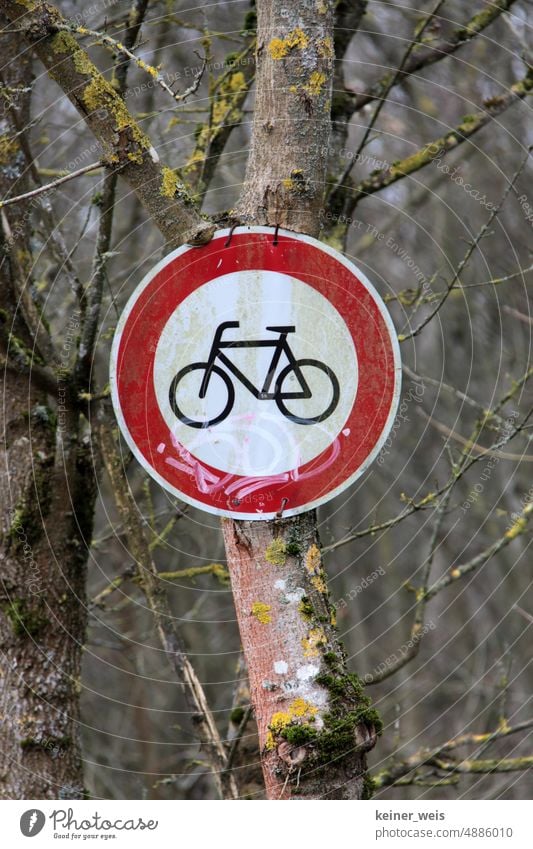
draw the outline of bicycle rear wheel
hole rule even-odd
[[[183,424],[195,428],[208,428],[221,422],[230,414],[235,398],[235,391],[230,377],[219,366],[212,365],[208,388],[205,398],[200,398],[200,390],[208,364],[207,362],[197,362],[189,365],[180,370],[174,377],[169,388],[169,400],[172,411]]]

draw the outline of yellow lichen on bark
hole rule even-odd
[[[310,42],[308,37],[301,28],[294,28],[284,39],[276,38],[272,39],[268,46],[269,53],[272,59],[279,60],[284,58],[294,49],[304,50]]]
[[[287,555],[286,554],[286,547],[285,543],[281,537],[277,537],[267,547],[265,551],[265,559],[270,563],[277,566],[281,566],[285,565]]]
[[[316,657],[320,655],[320,648],[326,645],[327,641],[326,635],[323,629],[319,627],[314,627],[308,633],[308,635],[301,640],[303,651],[305,657]]]
[[[129,113],[123,100],[117,93],[112,84],[100,73],[87,54],[78,44],[75,38],[69,33],[62,31],[55,35],[52,41],[52,51],[56,54],[62,54],[71,56],[76,71],[89,79],[83,91],[82,98],[84,104],[90,115],[100,109],[105,109],[114,122],[114,127],[117,133],[127,129],[134,147],[127,152],[128,159],[139,164],[143,161],[143,151],[149,149],[151,144],[148,138],[140,129]]]
[[[78,44],[74,37],[69,33],[62,31],[55,35],[52,41],[52,49],[55,54],[63,53],[66,54],[70,53],[81,52]]]
[[[308,550],[306,554],[305,561],[305,565],[308,572],[312,575],[318,573],[321,567],[321,555],[320,550],[316,544],[312,544]]]
[[[327,594],[327,586],[324,578],[322,575],[318,575],[311,578],[311,582],[313,586],[319,593],[323,594]]]
[[[262,624],[268,624],[272,621],[270,613],[271,609],[271,605],[261,602],[257,601],[252,604],[251,610],[251,614]]]
[[[117,133],[127,129],[135,146],[127,152],[127,158],[131,161],[141,165],[143,158],[143,151],[149,149],[151,145],[149,139],[140,129],[130,115],[125,105],[112,86],[102,75],[96,72],[85,89],[83,95],[83,102],[89,111],[93,112],[101,108],[107,109],[114,119],[115,129]]]
[[[220,124],[225,118],[231,108],[231,104],[225,99],[223,98],[218,100],[213,104],[212,113],[212,121],[214,125]]]
[[[292,724],[301,724],[305,722],[312,722],[319,709],[303,698],[299,697],[289,704],[287,711],[279,711],[274,713],[271,718],[265,746],[267,750],[274,748],[276,744],[275,739],[286,727]]]
[[[244,73],[241,71],[236,71],[235,73],[231,74],[224,88],[224,89],[228,91],[235,92],[240,91],[246,84]]]
[[[137,59],[137,65],[143,70],[150,75],[156,80],[159,76],[159,72],[155,67],[148,64],[141,59]]]
[[[310,76],[308,81],[304,88],[307,93],[312,96],[318,96],[321,92],[327,82],[327,78],[325,74],[315,70]]]
[[[317,50],[320,57],[327,58],[334,58],[334,48],[333,39],[328,36],[328,37],[322,39],[317,42]]]
[[[178,184],[178,178],[175,172],[171,168],[163,167],[162,170],[162,182],[160,192],[163,197],[173,198],[175,194]]]
[[[206,152],[210,144],[227,122],[238,122],[241,117],[241,112],[239,107],[240,97],[246,86],[246,79],[242,71],[236,71],[229,74],[218,88],[219,95],[213,104],[210,122],[202,126],[197,138],[196,145],[183,170],[185,174],[196,168],[197,165],[205,160]]]
[[[311,577],[311,583],[316,590],[323,594],[327,594],[327,587],[325,577],[322,568],[321,554],[317,545],[313,544],[309,549],[305,558],[305,566]]]
[[[505,538],[510,540],[514,539],[522,533],[523,533],[527,526],[529,516],[533,511],[533,501],[524,507],[522,514],[505,533]]]

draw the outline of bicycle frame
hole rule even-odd
[[[206,395],[214,364],[217,359],[259,400],[270,400],[280,397],[284,399],[308,399],[313,396],[308,385],[287,341],[288,334],[295,331],[295,326],[266,326],[266,330],[279,333],[279,337],[274,340],[222,341],[223,334],[227,329],[240,327],[240,321],[228,321],[220,324],[216,329],[207,364],[205,374],[200,387],[199,397],[203,399]],[[263,348],[270,347],[275,348],[262,388],[258,389],[222,351],[222,349],[241,348]],[[285,354],[301,386],[301,391],[281,393],[269,392],[283,352]]]

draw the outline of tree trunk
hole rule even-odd
[[[344,653],[336,635],[334,613],[329,603],[326,579],[321,559],[315,512],[269,522],[223,520],[223,531],[242,642],[250,677],[251,696],[257,720],[268,799],[313,798],[361,799],[368,795],[365,752],[374,745],[380,720],[364,696],[359,679],[346,671]],[[258,0],[256,101],[250,153],[244,188],[237,209],[238,219],[245,223],[279,226],[313,235],[319,233],[330,131],[331,91],[333,68],[333,2],[287,4],[282,0]]]
[[[0,481],[0,637],[1,719],[0,742],[0,798],[81,798],[84,793],[78,732],[81,653],[85,632],[85,563],[90,540],[94,499],[93,474],[84,445],[78,442],[78,415],[66,386],[60,427],[48,406],[46,393],[37,387],[30,370],[47,359],[44,328],[32,328],[29,284],[32,260],[29,248],[31,229],[31,207],[17,204],[2,213],[2,257],[0,269],[1,341],[4,371]],[[12,89],[11,102],[3,100],[1,120],[2,150],[9,156],[0,160],[0,191],[3,198],[10,192],[23,192],[28,186],[23,134],[17,135],[30,121],[28,87],[31,82],[31,55],[19,38],[11,33],[0,37],[4,59],[3,84]],[[68,350],[76,321],[74,316],[63,340]]]

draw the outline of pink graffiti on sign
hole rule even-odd
[[[190,453],[171,432],[170,437],[172,444],[180,459],[170,456],[165,456],[165,463],[180,471],[184,472],[194,478],[199,491],[206,494],[213,494],[222,489],[227,496],[233,496],[237,499],[242,499],[259,490],[278,484],[286,483],[290,480],[301,481],[311,478],[321,473],[334,463],[341,450],[340,442],[338,436],[331,444],[329,454],[321,464],[305,472],[301,472],[298,467],[290,472],[269,476],[243,476],[235,480],[235,475],[227,474],[221,477],[215,474]],[[166,447],[164,443],[160,443],[157,447],[157,453],[164,454]]]

